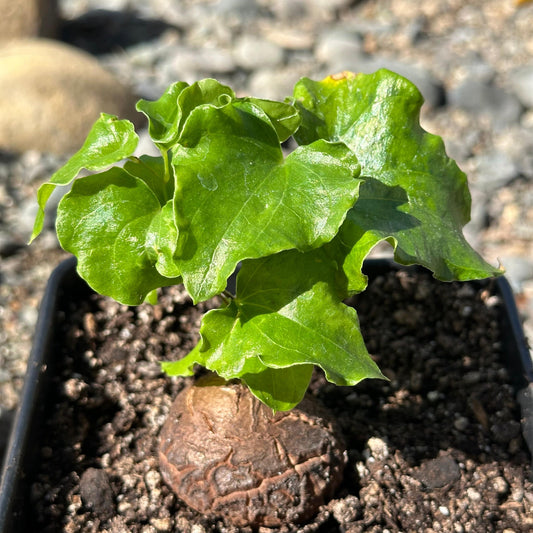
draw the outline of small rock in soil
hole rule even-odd
[[[450,455],[444,455],[428,461],[422,464],[416,476],[418,480],[422,482],[427,488],[432,489],[441,488],[454,482],[460,477],[460,469],[456,461]]]
[[[105,471],[100,469],[92,468],[88,468],[83,474],[80,481],[80,489],[82,500],[85,506],[93,511],[96,516],[103,520],[109,519],[113,516],[114,512],[113,494],[109,479]]]

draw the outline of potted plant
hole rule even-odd
[[[397,263],[422,265],[441,281],[480,279],[500,275],[502,271],[487,264],[466,242],[461,232],[469,217],[470,199],[465,176],[446,155],[441,139],[422,130],[418,122],[422,97],[411,83],[387,69],[368,75],[345,73],[317,82],[303,78],[296,86],[293,97],[284,102],[236,97],[231,89],[209,78],[191,85],[181,82],[171,85],[157,102],[141,100],[136,107],[148,117],[150,135],[162,156],[133,158],[138,139],[131,123],[102,113],[81,149],[38,190],[39,210],[32,239],[42,230],[46,202],[57,185],[72,185],[58,206],[56,228],[61,246],[77,258],[77,273],[97,292],[128,306],[157,302],[157,290],[182,283],[194,304],[206,305],[199,333],[201,341],[183,358],[162,363],[167,375],[192,376],[199,365],[216,374],[223,383],[194,385],[179,394],[161,434],[159,454],[163,478],[190,507],[220,516],[239,527],[277,526],[308,519],[336,490],[347,458],[338,430],[321,409],[303,400],[317,366],[327,381],[339,386],[352,386],[367,378],[385,378],[365,347],[355,308],[345,303],[346,299],[363,292],[369,282],[363,268],[364,259],[376,244],[385,240],[393,246]],[[82,500],[102,510],[101,520],[110,520],[111,484],[90,469],[91,483]],[[263,450],[241,452],[252,437],[239,440],[238,421],[253,425],[254,446]],[[285,157],[281,145],[292,136],[300,146]],[[271,461],[276,454],[294,475],[288,475]],[[228,288],[228,280],[238,270],[235,289]],[[75,179],[82,168],[98,173]],[[221,297],[221,305],[213,310],[210,301]],[[298,429],[279,429],[290,422]],[[104,169],[126,158],[124,165]]]

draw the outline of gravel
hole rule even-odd
[[[209,75],[233,86],[239,94],[283,98],[302,75],[318,78],[343,69],[369,71],[384,66],[395,69],[418,84],[427,101],[422,110],[422,125],[428,130],[443,137],[449,153],[468,174],[475,202],[473,223],[466,228],[466,236],[493,265],[502,260],[515,289],[526,332],[533,339],[533,157],[533,105],[531,88],[533,77],[533,3],[520,8],[512,0],[427,0],[419,3],[408,0],[112,0],[58,0],[63,20],[63,39],[96,55],[102,64],[133,89],[140,98],[156,98],[168,84],[179,79],[190,82]],[[37,188],[65,159],[60,157],[30,151],[17,155],[0,153],[0,429],[8,426],[18,402],[40,301],[49,272],[66,255],[58,248],[52,229],[53,217],[48,218],[45,232],[30,248],[26,247],[35,211],[34,195]],[[5,431],[0,430],[0,454],[4,445]]]

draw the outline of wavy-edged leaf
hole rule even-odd
[[[341,289],[344,298],[364,290],[367,284],[367,278],[362,272],[362,266],[365,258],[378,242],[386,240],[395,248],[396,244],[395,236],[407,232],[421,223],[408,213],[409,207],[407,195],[401,187],[385,185],[375,179],[368,179],[360,186],[359,197],[354,207],[348,212],[347,217],[334,240],[326,246],[331,257],[336,257],[345,276],[340,276],[342,285]]]
[[[163,216],[159,201],[145,182],[120,168],[115,167],[105,172],[81,178],[75,181],[70,192],[65,195],[58,206],[57,233],[61,245],[65,250],[74,254],[78,259],[77,269],[80,274],[95,291],[129,305],[141,304],[150,292],[157,288],[182,282],[180,277],[169,278],[161,275],[155,267],[160,258],[153,252],[153,243],[161,242],[162,236],[152,234],[155,219]]]
[[[235,94],[231,88],[211,78],[206,78],[190,85],[180,96],[178,102],[180,110],[180,119],[179,123],[180,129],[180,133],[185,128],[185,124],[192,112],[197,108],[203,106],[208,106],[217,108],[225,106],[235,99]]]
[[[137,102],[136,108],[147,116],[149,120],[149,134],[159,148],[163,151],[170,149],[178,140],[185,123],[191,112],[197,107],[205,105],[211,105],[217,107],[224,105],[235,98],[233,90],[213,79],[207,78],[189,85],[185,82],[177,82],[168,87],[162,96],[156,101],[141,100]]]
[[[144,114],[148,119],[148,129],[151,138],[158,147],[163,150],[167,150],[173,143],[178,133],[178,127],[180,114],[180,110],[177,103],[178,97],[189,85],[187,82],[177,82],[170,85],[161,96],[158,100],[152,101],[142,99],[137,102],[136,109]]]
[[[153,261],[158,272],[162,275],[169,278],[178,278],[180,273],[174,259],[177,242],[177,229],[173,209],[174,179],[166,179],[165,163],[163,157],[156,157],[144,155],[139,158],[131,158],[124,165],[124,170],[130,174],[142,180],[157,198],[162,208],[155,213],[146,236],[146,250],[148,255]]]
[[[295,364],[314,364],[323,369],[328,380],[340,385],[352,385],[367,377],[383,377],[368,354],[360,332],[357,315],[354,309],[341,302],[339,295],[339,285],[334,283],[337,264],[329,254],[327,248],[323,248],[304,253],[291,250],[265,258],[244,262],[238,276],[236,305],[239,309],[238,319],[244,324],[251,322],[268,346],[283,346],[284,350],[271,350],[260,354],[261,361],[270,368],[283,368]]]
[[[163,276],[170,278],[179,278],[181,274],[175,258],[178,231],[176,227],[173,206],[173,200],[171,199],[154,215],[146,235],[146,247],[148,256],[152,259],[158,272]]]
[[[371,75],[346,73],[342,76],[327,78],[319,83],[303,78],[294,89],[295,105],[302,111],[302,124],[296,135],[297,140],[305,144],[320,138],[344,142],[355,152],[361,165],[361,175],[382,182],[382,193],[387,187],[404,191],[407,201],[400,205],[382,200],[374,184],[362,189],[360,198],[349,214],[342,232],[346,244],[352,249],[348,254],[353,263],[345,262],[348,271],[357,278],[350,284],[355,287],[361,286],[360,266],[364,257],[377,242],[386,239],[395,245],[395,259],[402,264],[420,264],[432,270],[436,278],[446,281],[483,278],[501,273],[482,259],[465,240],[462,231],[470,216],[470,198],[466,177],[447,155],[441,138],[426,132],[419,125],[419,114],[423,99],[416,87],[401,76],[383,69]]]
[[[218,108],[197,108],[188,119],[182,137],[184,146],[176,146],[173,162],[176,179],[175,209],[178,229],[178,264],[187,289],[195,301],[205,300],[225,289],[227,279],[241,259],[262,257],[291,247],[304,250],[319,246],[333,238],[355,200],[360,182],[357,178],[359,166],[353,153],[344,144],[321,141],[297,149],[284,160],[277,135],[271,124],[237,104]]]
[[[286,102],[279,102],[270,100],[248,97],[240,99],[240,101],[250,103],[259,108],[267,115],[277,133],[280,142],[283,142],[296,132],[301,122],[301,118],[297,110],[293,105]]]
[[[200,332],[201,341],[197,348],[183,360],[170,364],[165,368],[187,376],[197,362],[227,379],[242,378],[258,397],[273,408],[299,401],[305,392],[310,378],[309,368],[316,365],[323,369],[328,380],[339,385],[353,385],[366,378],[384,378],[368,354],[359,327],[356,311],[341,302],[335,286],[328,281],[335,276],[337,267],[322,248],[305,253],[290,250],[267,258],[244,261],[237,282],[237,298],[224,308],[211,311],[204,316]],[[281,393],[281,383],[295,388],[289,393]]]
[[[287,411],[293,408],[301,402],[309,386],[313,371],[313,365],[302,365],[304,364],[278,369],[265,367],[264,370],[254,373],[249,373],[242,375],[240,379],[246,384],[254,396],[267,405],[275,412],[280,411]]]
[[[174,179],[167,178],[166,174],[165,163],[163,157],[156,157],[143,155],[138,158],[131,158],[125,163],[123,168],[129,173],[145,182],[146,184],[159,200],[161,206],[165,205],[167,202],[173,198],[174,188]]]
[[[138,144],[138,137],[131,122],[127,120],[120,120],[114,115],[102,113],[91,129],[81,149],[70,158],[67,163],[53,174],[49,181],[41,185],[37,193],[38,209],[30,242],[38,236],[42,230],[44,219],[44,212],[47,201],[57,185],[68,185],[78,174],[83,169],[95,171],[101,170],[133,154]]]

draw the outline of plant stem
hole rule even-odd
[[[170,178],[170,167],[169,163],[168,150],[161,150],[162,158],[163,156],[164,166],[164,183],[168,183],[168,182]]]
[[[220,296],[225,304],[229,304],[234,298],[234,294],[233,296],[229,291],[225,290],[220,294]]]

